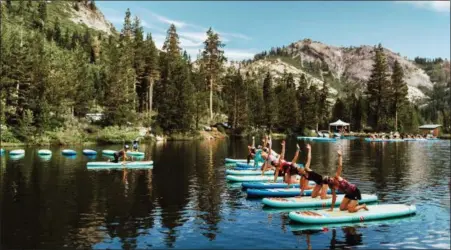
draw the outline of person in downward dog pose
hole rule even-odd
[[[352,184],[345,179],[341,177],[342,167],[342,154],[341,150],[338,150],[338,166],[335,177],[326,177],[325,181],[329,186],[332,192],[332,202],[331,207],[329,211],[333,211],[336,200],[336,190],[338,190],[345,194],[345,195],[340,206],[341,211],[347,210],[351,213],[357,212],[362,209],[368,210],[365,204],[361,205],[358,205],[358,200],[361,200],[361,194],[359,190],[356,185]]]
[[[314,181],[316,185],[315,186],[312,191],[311,196],[312,198],[316,198],[319,194],[322,200],[323,199],[328,199],[327,193],[328,185],[324,182],[326,181],[328,177],[326,176],[324,177],[310,169],[311,157],[311,145],[307,143],[306,147],[308,151],[307,160],[305,164],[305,168],[297,168],[295,172],[301,176],[301,181],[304,185],[301,185],[301,195],[302,197],[305,187],[308,185],[308,181]],[[306,179],[303,183],[302,179]]]
[[[295,175],[300,175],[300,172],[302,168],[297,165],[296,162],[298,158],[299,154],[300,150],[301,152],[299,145],[297,145],[297,150],[293,159],[290,163],[284,160],[285,152],[285,141],[282,141],[282,149],[279,161],[275,171],[274,182],[276,182],[278,176],[283,176],[283,178],[284,182],[288,184],[287,188],[289,188],[292,183],[296,182]],[[302,179],[302,177],[299,181],[300,186],[304,189],[311,189],[312,187],[308,185],[308,180],[306,179]]]

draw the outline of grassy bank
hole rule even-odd
[[[158,140],[154,135],[150,135],[140,136],[139,128],[135,128],[108,127],[103,128],[91,125],[89,126],[72,126],[67,128],[54,131],[47,131],[40,135],[33,135],[26,138],[26,140],[20,140],[11,130],[2,130],[2,147],[12,147],[32,145],[98,145],[117,144],[130,143],[137,138],[139,138],[141,142],[149,142]],[[194,131],[187,133],[175,133],[164,136],[164,140],[177,141],[200,140],[206,139],[221,138],[227,137],[225,134],[217,131],[208,132],[204,131]]]

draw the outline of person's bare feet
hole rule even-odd
[[[366,205],[367,204],[363,204],[363,209],[367,211],[369,211],[369,210]]]

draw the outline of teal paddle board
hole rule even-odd
[[[337,207],[332,211],[328,211],[328,209],[303,211],[291,212],[289,214],[289,218],[294,221],[300,223],[311,224],[334,223],[359,222],[392,218],[410,215],[416,213],[416,205],[392,204],[379,204],[377,205],[367,205],[368,211],[364,210],[359,210],[358,212],[352,213],[348,211],[340,211]]]
[[[313,198],[311,196],[307,197],[298,198],[300,197],[284,198],[263,198],[262,203],[266,206],[278,208],[295,208],[318,207],[330,207],[332,203],[332,198],[322,200],[320,197]],[[358,201],[361,203],[376,202],[378,199],[377,195],[362,194],[362,199]],[[339,194],[341,195],[337,195],[335,206],[339,206],[344,198],[344,194]]]

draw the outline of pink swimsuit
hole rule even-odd
[[[338,189],[342,192],[346,194],[349,194],[353,193],[356,189],[356,185],[349,183],[347,180],[343,179],[340,181],[339,182]]]

